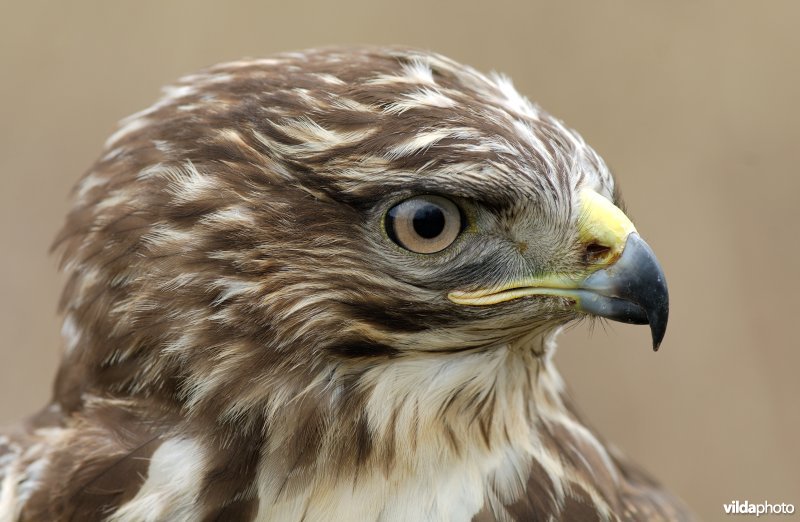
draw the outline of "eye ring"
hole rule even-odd
[[[412,252],[422,254],[432,254],[443,250],[454,242],[464,227],[464,219],[461,211],[455,203],[444,197],[433,195],[421,195],[404,200],[390,209],[387,213],[385,219],[385,226],[386,232],[390,239],[401,247]]]

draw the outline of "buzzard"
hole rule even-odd
[[[506,77],[483,74],[437,54],[402,48],[317,49],[219,65],[182,79],[151,107],[124,120],[74,191],[75,205],[54,245],[68,279],[59,308],[63,314],[63,357],[50,406],[0,435],[0,521],[426,521],[677,520],[689,517],[681,504],[602,441],[576,414],[551,359],[558,331],[577,318],[594,317],[650,325],[655,349],[664,337],[668,310],[666,284],[657,260],[623,212],[613,177],[599,156],[573,131],[516,92]]]

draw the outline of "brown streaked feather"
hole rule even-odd
[[[99,402],[91,405],[79,415],[65,421],[60,433],[50,434],[47,427],[41,426],[31,434],[46,448],[30,457],[42,460],[46,465],[38,480],[44,487],[38,488],[31,494],[20,513],[20,520],[91,520],[103,517],[134,496],[147,473],[148,458],[161,442],[159,435],[140,417],[123,405]],[[22,466],[31,465],[32,459],[22,459]]]
[[[624,507],[620,518],[627,521],[650,520],[661,521],[692,520],[696,517],[682,501],[672,494],[643,470],[623,456],[612,447],[610,453],[624,480],[624,484],[619,493],[621,503]]]

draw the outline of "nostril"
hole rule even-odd
[[[606,246],[596,243],[592,243],[587,245],[584,254],[586,263],[597,263],[602,261],[606,258],[610,251],[610,247]]]

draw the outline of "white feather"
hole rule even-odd
[[[202,514],[198,508],[198,501],[207,459],[207,453],[204,447],[196,441],[189,439],[176,438],[165,441],[153,454],[149,465],[147,478],[137,495],[108,518],[106,522],[154,522],[168,520],[176,522],[199,520]]]

